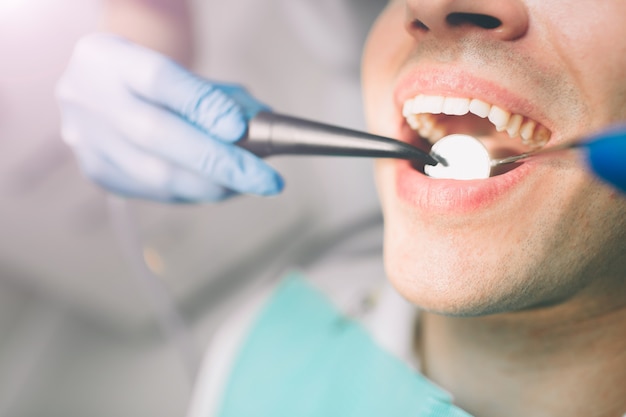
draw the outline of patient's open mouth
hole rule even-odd
[[[484,142],[489,142],[488,147],[492,157],[503,157],[538,149],[546,145],[550,139],[552,133],[546,127],[534,120],[524,115],[515,113],[501,107],[476,98],[458,97],[450,97],[435,95],[426,95],[420,94],[404,102],[403,115],[407,123],[419,137],[415,139],[420,141],[419,145],[427,147],[434,144],[446,135],[460,133],[472,135]],[[514,167],[507,167],[493,172],[492,175],[500,175]],[[419,166],[415,168],[423,172]]]

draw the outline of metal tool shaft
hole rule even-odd
[[[409,144],[385,137],[279,114],[266,112],[262,112],[250,121],[247,136],[236,144],[261,157],[276,155],[315,155],[361,157],[390,158],[413,160],[417,160],[430,165],[435,165],[439,162],[427,153]]]
[[[584,146],[584,143],[577,141],[571,141],[547,148],[543,148],[538,150],[498,159],[494,159],[490,162],[492,167],[513,163],[524,160],[529,158],[547,154],[553,153]]]

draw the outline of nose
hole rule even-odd
[[[406,25],[408,32],[415,36],[425,33],[431,33],[437,36],[465,36],[470,33],[480,33],[495,39],[506,41],[518,39],[527,32],[529,21],[528,14],[525,6],[521,0],[406,0]]]

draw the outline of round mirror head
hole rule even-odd
[[[440,163],[435,166],[430,165],[426,165],[424,169],[425,174],[432,178],[441,179],[454,179],[461,180],[484,179],[490,177],[491,169],[491,158],[485,146],[477,139],[471,136],[463,134],[452,134],[441,139],[433,145],[430,154],[437,159],[442,159],[446,163]]]

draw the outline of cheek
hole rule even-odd
[[[404,29],[403,23],[404,19],[404,6],[402,2],[394,1],[383,11],[372,28],[365,46],[362,63],[362,83],[366,118],[369,130],[376,133],[391,135],[394,127],[389,125],[389,121],[395,119],[395,110],[393,100],[393,83],[396,75],[407,56],[410,49],[411,39]]]
[[[555,57],[562,61],[568,72],[576,78],[576,84],[580,86],[592,115],[594,127],[602,126],[609,123],[626,119],[626,80],[624,76],[626,65],[626,26],[623,21],[626,14],[626,2],[611,0],[573,0],[558,2],[546,2],[542,0],[534,0],[528,3],[530,11],[536,20],[536,26],[549,45],[548,49],[553,50]]]

